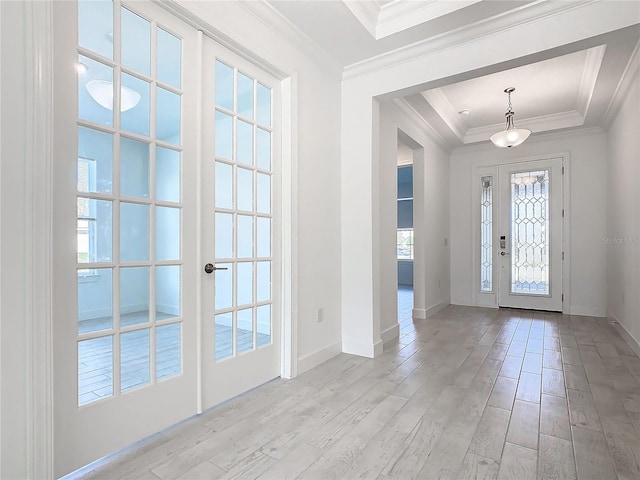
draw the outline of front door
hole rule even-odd
[[[499,224],[497,258],[499,269],[499,306],[554,311],[562,311],[562,274],[563,254],[562,245],[563,209],[563,167],[561,158],[519,163],[499,166]]]

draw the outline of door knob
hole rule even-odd
[[[509,255],[509,252],[503,251],[501,251],[500,254],[501,256],[505,256]]]
[[[204,267],[204,271],[208,274],[210,274],[217,270],[225,270],[229,269],[226,267],[217,267],[210,263],[207,263]]]

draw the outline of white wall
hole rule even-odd
[[[0,296],[2,300],[0,307],[1,330],[0,343],[0,447],[1,457],[0,478],[27,478],[28,406],[26,364],[28,338],[26,316],[27,279],[26,266],[26,232],[24,218],[27,212],[24,191],[26,132],[25,98],[26,92],[25,71],[23,67],[26,35],[22,23],[15,20],[22,16],[21,2],[0,2],[1,18],[0,37],[1,55],[1,121],[2,129],[0,141],[0,208],[1,233],[0,246]]]
[[[634,338],[637,345],[640,340],[640,257],[640,165],[640,114],[638,108],[640,104],[640,76],[637,72],[631,83],[632,87],[625,97],[623,105],[608,132],[608,156],[607,181],[608,195],[607,214],[608,222],[603,245],[607,255],[607,315],[618,320]]]
[[[449,261],[448,248],[445,244],[449,229],[448,154],[426,133],[423,125],[416,124],[393,103],[382,103],[380,115],[380,131],[379,162],[374,172],[377,177],[377,200],[374,212],[374,237],[376,246],[374,260],[378,265],[379,279],[373,296],[380,301],[380,329],[383,342],[397,335],[397,273],[398,263],[396,259],[397,189],[396,173],[398,129],[417,143],[414,155],[414,250],[415,254],[414,268],[417,273],[414,285],[414,313],[423,318],[449,304]]]
[[[450,191],[451,195],[451,300],[453,304],[474,305],[474,267],[471,253],[476,247],[473,243],[472,216],[476,211],[471,196],[473,167],[513,162],[522,159],[569,153],[570,157],[570,198],[565,198],[565,206],[569,203],[568,218],[570,225],[570,247],[566,261],[570,266],[570,291],[566,291],[565,300],[569,302],[565,312],[582,315],[604,316],[606,301],[606,250],[602,243],[606,228],[606,181],[607,169],[606,134],[591,130],[577,133],[532,137],[522,145],[513,149],[498,149],[492,145],[456,149],[451,157]]]

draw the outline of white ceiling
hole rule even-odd
[[[637,61],[640,26],[636,25],[577,45],[570,45],[519,63],[518,67],[499,71],[403,97],[400,101],[417,113],[452,147],[487,141],[490,135],[503,128],[507,102],[506,87],[516,87],[512,100],[517,127],[531,129],[535,134],[550,131],[602,126],[621,80],[632,58]],[[341,66],[352,69],[405,49],[418,42],[443,41],[453,32],[477,28],[529,14],[542,14],[544,9],[563,8],[568,2],[489,0],[476,1],[472,0],[324,0],[320,1],[279,0],[268,3],[305,35],[329,54]],[[458,114],[465,109],[471,112],[467,115]],[[584,0],[572,0],[574,4]]]

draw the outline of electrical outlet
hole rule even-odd
[[[323,308],[318,308],[317,311],[317,322],[319,323],[323,321],[324,319],[324,313]]]

